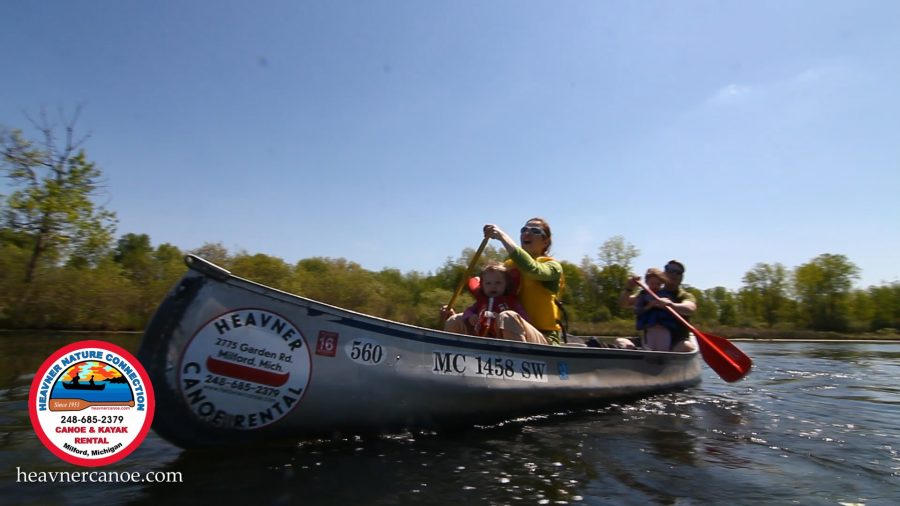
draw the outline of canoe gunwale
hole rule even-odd
[[[422,340],[436,344],[482,350],[499,351],[506,353],[584,358],[586,352],[593,356],[642,359],[647,355],[688,356],[697,355],[697,351],[687,352],[636,350],[541,344],[517,342],[487,337],[478,337],[432,329],[394,321],[332,305],[264,285],[236,275],[206,260],[194,255],[187,255],[186,260],[187,266],[194,271],[234,287],[283,302],[292,303],[300,301],[309,306],[308,312],[313,315],[317,310],[324,314],[338,314],[342,318],[341,324],[403,339]]]

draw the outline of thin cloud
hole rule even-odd
[[[852,75],[851,69],[845,65],[832,63],[810,67],[802,70],[783,79],[755,85],[732,83],[726,85],[717,90],[706,102],[710,106],[722,106],[745,102],[752,97],[763,98],[772,98],[787,95],[804,94],[833,87],[845,82],[847,77]]]
[[[712,104],[726,104],[741,100],[750,95],[753,89],[750,86],[735,84],[728,84],[720,89],[707,101]]]
[[[826,64],[807,69],[801,72],[787,80],[786,86],[799,87],[817,86],[824,82],[836,81],[841,79],[841,77],[849,73],[849,69],[845,66],[838,64]]]

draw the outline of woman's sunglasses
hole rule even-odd
[[[545,236],[545,232],[541,228],[532,226],[523,226],[520,231],[522,234],[527,233],[534,235],[538,235]]]

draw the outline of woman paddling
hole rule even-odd
[[[520,230],[519,245],[499,227],[493,224],[484,225],[484,237],[500,241],[507,251],[510,257],[504,264],[509,268],[517,268],[521,274],[520,280],[519,299],[529,318],[525,323],[528,342],[536,342],[546,344],[560,344],[559,310],[556,301],[564,283],[562,264],[547,255],[552,243],[550,227],[543,218],[531,218]]]

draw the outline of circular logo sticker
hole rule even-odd
[[[32,383],[28,401],[31,421],[36,433],[45,446],[58,457],[72,464],[91,467],[107,465],[118,461],[127,456],[141,444],[150,428],[155,407],[153,389],[146,372],[140,363],[127,351],[113,344],[96,340],[73,343],[58,350],[41,365]]]
[[[195,415],[210,425],[231,429],[254,430],[276,422],[296,408],[305,393],[311,372],[311,356],[305,339],[292,323],[280,315],[261,309],[239,309],[217,316],[200,328],[187,345],[179,367],[179,384],[184,398]]]

